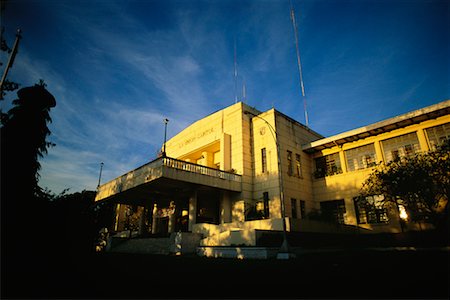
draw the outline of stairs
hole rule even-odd
[[[159,254],[168,255],[170,252],[170,246],[171,242],[169,237],[165,238],[135,238],[131,239],[113,238],[111,245],[108,251],[118,253],[127,253],[150,254]]]

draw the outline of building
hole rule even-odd
[[[258,240],[265,234],[283,232],[283,213],[286,217],[284,224],[286,232],[369,232],[400,232],[399,211],[376,206],[372,212],[358,206],[355,198],[359,193],[362,184],[377,163],[385,163],[399,156],[408,156],[418,152],[432,150],[445,139],[450,138],[450,99],[428,107],[326,138],[297,121],[274,109],[263,112],[240,102],[213,113],[194,123],[166,142],[164,155],[99,187],[95,201],[107,201],[116,205],[116,218],[112,230],[117,233],[138,235],[163,236],[177,232],[196,235],[199,239],[195,243],[206,246],[249,245],[258,245]],[[321,211],[321,219],[313,218]],[[375,195],[372,200],[376,204],[379,200]]]

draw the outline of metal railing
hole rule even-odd
[[[99,186],[97,189],[97,194],[108,194],[114,191],[114,193],[134,187],[137,182],[147,182],[155,178],[162,176],[162,171],[163,167],[179,170],[196,174],[199,174],[236,182],[241,182],[241,175],[212,168],[168,157],[162,157],[154,160],[127,173],[104,184]]]
[[[168,157],[164,157],[166,158],[159,158],[162,159],[162,165],[171,168],[204,175],[211,176],[227,180],[241,182],[241,175],[236,174],[216,169],[209,167],[196,164]]]

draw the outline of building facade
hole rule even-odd
[[[450,136],[450,99],[425,108],[326,138],[295,120],[274,109],[262,112],[241,102],[234,104],[197,121],[166,142],[164,155],[99,187],[96,201],[107,201],[116,204],[116,218],[112,230],[117,233],[128,232],[142,235],[165,236],[173,232],[189,232],[201,234],[200,245],[257,245],[258,239],[263,232],[278,232],[283,230],[283,214],[285,222],[285,229],[289,232],[351,232],[356,230],[367,233],[400,231],[399,210],[376,206],[380,199],[375,195],[372,199],[375,209],[370,211],[358,205],[356,198],[364,181],[378,163],[386,163],[395,158],[432,150]]]

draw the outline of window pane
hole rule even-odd
[[[293,198],[291,198],[291,206],[292,218],[297,218],[297,210],[296,203],[297,205],[297,200]]]
[[[261,157],[262,169],[262,173],[265,173],[267,170],[266,152],[266,148],[262,148],[261,151]]]
[[[301,165],[301,158],[299,154],[296,154],[296,174],[299,178],[300,177],[302,176]]]
[[[368,168],[375,166],[376,162],[376,158],[375,149],[373,144],[363,146],[359,147],[348,150],[345,151],[345,154],[347,162],[348,170],[351,171]]]
[[[289,175],[293,175],[293,168],[292,157],[292,153],[291,151],[287,151],[288,168],[288,173]]]
[[[430,145],[430,150],[436,150],[437,146],[442,145],[445,141],[450,139],[450,123],[445,123],[447,124],[444,124],[433,127],[426,129],[426,131]]]
[[[315,177],[318,178],[332,175],[342,173],[341,165],[338,152],[333,154],[320,157],[315,159],[315,167],[316,165]]]
[[[401,157],[410,157],[419,152],[420,148],[416,132],[411,133],[389,139],[382,141],[382,144],[386,161],[388,162],[397,159]]]

